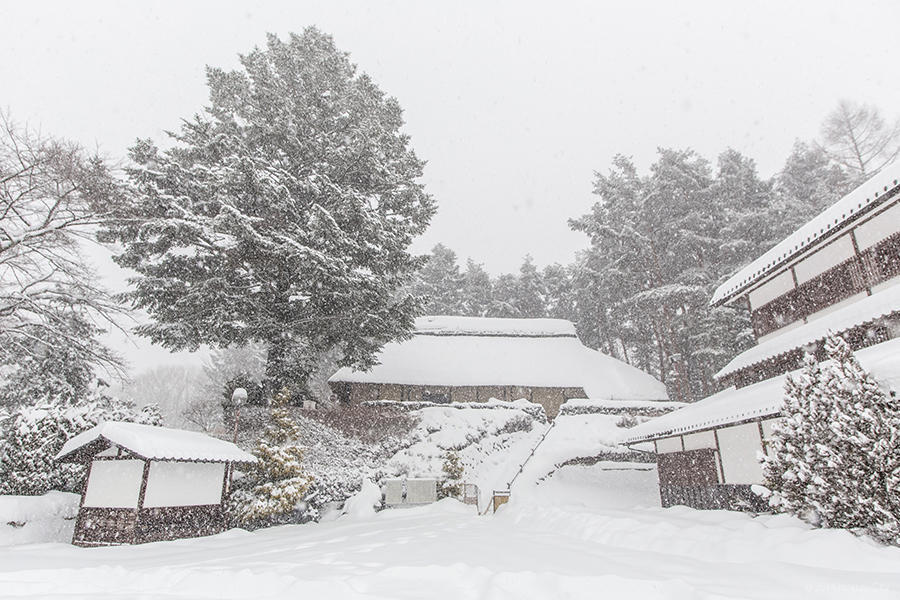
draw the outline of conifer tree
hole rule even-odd
[[[271,35],[265,48],[258,48],[240,58],[241,68],[230,72],[214,68],[207,69],[210,103],[204,112],[184,121],[170,148],[162,149],[150,140],[139,140],[131,150],[127,200],[100,236],[105,241],[121,243],[123,251],[114,258],[122,266],[138,272],[128,298],[154,320],[137,328],[137,332],[171,349],[196,349],[201,343],[222,347],[261,341],[267,350],[266,373],[274,392],[285,386],[302,391],[318,356],[339,347],[342,365],[369,368],[382,344],[407,335],[419,308],[417,300],[404,290],[421,261],[408,251],[412,240],[426,229],[436,206],[420,181],[425,165],[411,149],[398,102],[387,95],[337,48],[331,37],[311,27],[284,40]],[[310,360],[297,360],[298,354],[310,355]]]
[[[882,542],[900,544],[900,409],[860,365],[846,341],[830,335],[825,342],[826,361],[820,365],[808,354],[802,371],[798,376],[788,375],[783,417],[775,427],[771,451],[762,461],[766,478],[773,493],[771,502],[778,510],[799,516],[817,526],[864,530]]]
[[[462,294],[463,314],[467,316],[483,317],[488,316],[491,309],[493,294],[493,284],[490,276],[481,264],[469,259],[466,264],[466,269],[462,277]]]
[[[230,500],[230,511],[238,522],[247,525],[264,525],[278,522],[298,509],[313,481],[303,468],[303,449],[299,441],[301,434],[298,424],[292,417],[288,408],[291,404],[290,391],[284,387],[273,399],[272,410],[272,420],[254,451],[257,461],[246,476],[238,482]]]
[[[463,484],[464,468],[457,453],[453,451],[448,451],[445,456],[443,467],[443,477],[439,491],[440,497],[460,498],[463,492],[462,488]]]
[[[427,314],[436,315],[460,315],[463,309],[462,291],[463,277],[459,270],[456,253],[442,244],[437,244],[432,250],[431,254],[417,275],[412,288],[413,293],[420,297],[424,304],[424,310]]]

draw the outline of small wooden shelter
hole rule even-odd
[[[234,463],[253,463],[255,458],[233,444],[195,432],[123,422],[105,422],[70,439],[55,458],[60,461],[87,463],[88,469],[73,537],[73,545],[88,546],[141,543],[215,534],[225,529],[224,500],[228,492]]]

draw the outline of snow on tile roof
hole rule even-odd
[[[224,441],[196,432],[124,422],[111,421],[102,423],[68,440],[55,458],[59,460],[95,441],[103,439],[146,459],[161,460],[183,460],[217,462],[255,462],[255,457],[229,442]]]
[[[698,402],[646,422],[630,430],[625,441],[630,444],[750,420],[776,415],[781,412],[786,375],[781,375],[741,388],[731,387]],[[890,389],[900,390],[900,337],[877,345],[854,352],[862,366],[867,370],[882,384]]]
[[[710,303],[716,305],[731,299],[755,282],[773,272],[787,261],[806,252],[823,240],[831,237],[845,225],[870,208],[880,204],[900,190],[900,161],[887,167],[852,191],[771,249],[733,275],[724,283],[716,289]]]
[[[769,339],[745,351],[734,358],[714,376],[720,378],[741,369],[823,339],[831,332],[838,333],[900,311],[900,279],[897,283],[868,297],[814,319],[803,325]]]
[[[426,335],[469,335],[527,337],[552,337],[561,336],[576,337],[575,326],[570,321],[559,319],[486,318],[476,317],[447,316],[426,316],[415,319],[414,332]]]
[[[576,337],[554,333],[549,337],[485,335],[431,335],[420,333],[405,341],[386,344],[378,357],[380,363],[367,372],[343,368],[329,379],[334,382],[344,382],[446,386],[491,386],[572,387],[582,388],[589,397],[599,399],[622,400],[667,400],[665,386],[653,377],[634,367],[584,346]]]

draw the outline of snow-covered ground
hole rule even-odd
[[[900,549],[883,547],[844,531],[813,530],[789,517],[660,507],[655,465],[605,460],[589,466],[564,463],[570,459],[616,453],[615,442],[623,432],[616,415],[574,414],[560,416],[552,426],[528,415],[526,403],[498,408],[428,407],[416,411],[420,419],[408,444],[390,460],[387,471],[412,476],[437,475],[447,450],[455,450],[467,466],[467,478],[488,490],[502,488],[542,437],[546,436],[513,486],[511,501],[497,513],[478,517],[475,508],[448,499],[430,506],[373,513],[371,506],[380,493],[371,482],[345,507],[348,514],[334,520],[246,532],[238,529],[208,538],[122,547],[82,549],[63,543],[32,543],[67,540],[77,496],[65,495],[0,500],[0,520],[15,517],[30,524],[20,528],[5,527],[6,538],[0,537],[0,597],[56,598],[265,598],[390,599],[422,598],[475,599],[533,598],[744,599],[799,598],[868,600],[900,598]]]
[[[789,517],[751,517],[740,513],[657,508],[654,471],[615,471],[607,464],[561,467],[530,494],[518,494],[496,515],[478,517],[473,508],[448,500],[427,507],[387,511],[361,518],[344,517],[332,522],[278,527],[252,533],[236,530],[209,538],[126,547],[82,549],[62,544],[45,544],[0,548],[0,596],[38,598],[187,598],[468,599],[538,598],[741,599],[801,598],[866,600],[900,598],[900,549],[883,547],[841,531],[812,531]]]

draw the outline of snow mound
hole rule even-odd
[[[381,491],[379,487],[369,479],[365,479],[362,483],[361,490],[348,499],[345,503],[343,509],[344,514],[352,518],[361,519],[369,517],[375,514],[377,509],[381,507]]]
[[[0,495],[0,546],[9,546],[34,543],[61,542],[66,543],[71,542],[75,520],[79,507],[80,495],[71,493],[52,491],[42,496],[8,496]]]

